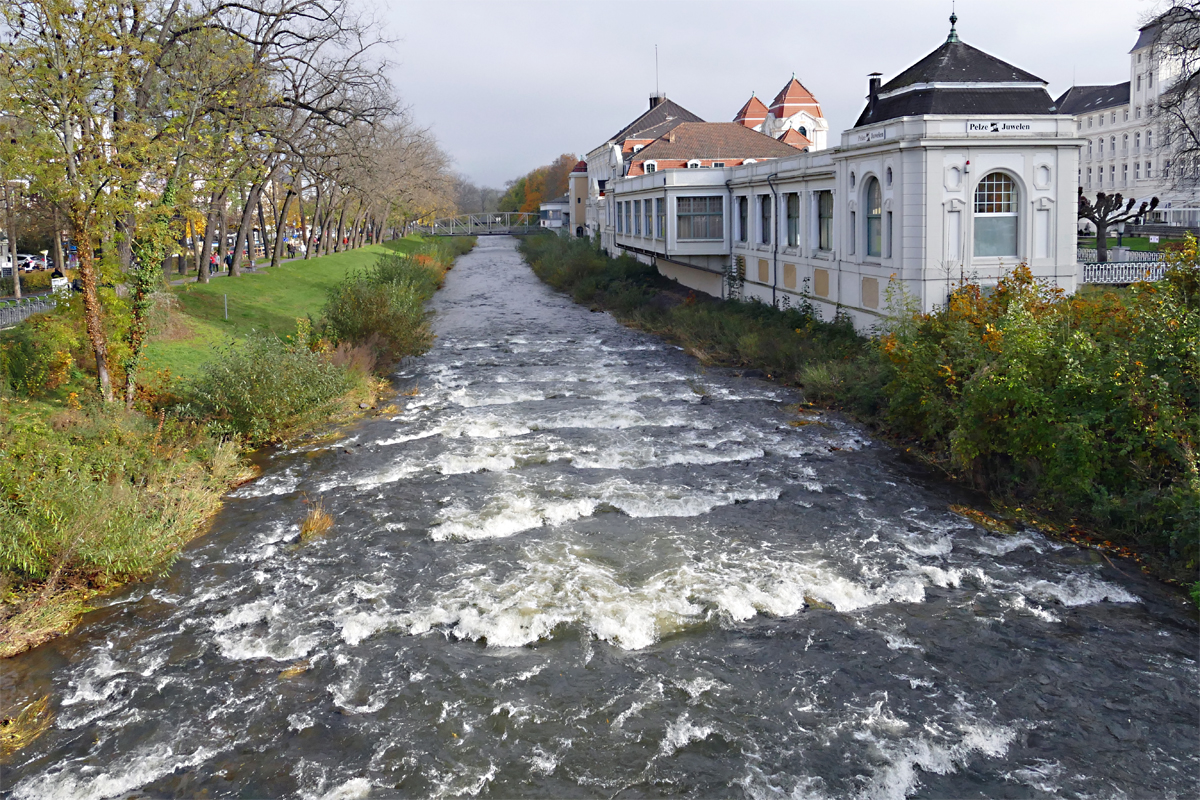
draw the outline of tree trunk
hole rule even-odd
[[[217,207],[219,202],[223,202],[223,196],[214,191],[211,196],[208,212],[205,219],[204,238],[200,253],[197,282],[208,283],[210,279],[210,266],[209,262],[213,251],[212,247],[217,220]]]
[[[276,223],[271,263],[271,267],[276,267],[281,263],[284,235],[284,228],[286,224],[287,213],[290,206],[291,200],[295,193],[290,187],[286,193],[281,205]]]
[[[112,385],[107,363],[108,354],[101,317],[101,310],[97,288],[97,279],[90,230],[75,220],[73,227],[79,262],[79,275],[82,287],[85,327],[96,360],[98,385],[102,397],[105,402],[113,402]]]
[[[304,259],[308,258],[307,252],[309,248],[307,222],[304,209],[304,200],[301,186],[298,202],[298,207],[300,223],[301,238],[305,247],[305,252]],[[300,188],[300,176],[297,176],[296,185]]]
[[[16,192],[6,183],[4,187],[7,235],[9,244],[9,259],[12,273],[14,297],[22,298],[21,279],[17,261],[18,250],[16,232],[16,219],[12,209]]]
[[[244,251],[248,254],[251,267],[253,267],[253,255],[250,251],[252,218],[263,183],[261,182],[252,186],[243,206],[242,216],[235,242],[235,248],[230,273],[231,278],[241,274],[241,259]]]
[[[1107,234],[1108,224],[1096,223],[1097,227],[1097,261],[1101,263],[1107,263],[1108,259]]]
[[[315,257],[316,243],[316,237],[319,224],[322,195],[321,186],[319,181],[316,186],[316,195],[314,205],[314,209],[311,224],[311,229],[306,231],[305,252],[305,260]]]
[[[343,241],[346,237],[345,232],[345,224],[349,203],[348,201],[343,204],[337,227],[337,238],[335,246],[335,252],[341,252],[343,246]]]
[[[257,204],[257,214],[259,222],[260,238],[262,242],[264,250],[264,255],[269,249],[273,251],[273,242],[270,242],[267,237],[268,230],[266,225],[264,211],[260,192]]]
[[[66,265],[64,258],[64,253],[62,243],[62,228],[60,208],[55,202],[52,206],[54,233],[54,258],[55,268],[62,271],[65,276]]]
[[[225,259],[228,253],[227,232],[227,215],[228,189],[224,189],[218,201],[218,247],[219,271],[224,270],[225,266]]]

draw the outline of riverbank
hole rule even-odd
[[[609,259],[583,241],[538,235],[523,240],[521,250],[538,277],[584,304],[612,312],[620,321],[680,344],[705,363],[737,367],[803,389],[809,402],[849,413],[898,446],[955,480],[991,496],[996,525],[1030,524],[1071,541],[1095,547],[1109,555],[1135,558],[1143,569],[1200,594],[1197,574],[1200,486],[1195,452],[1200,439],[1200,370],[1193,357],[1200,344],[1200,315],[1195,240],[1178,257],[1180,267],[1172,280],[1119,292],[1088,289],[1069,299],[1038,285],[1019,269],[990,297],[971,286],[956,294],[947,309],[927,316],[904,310],[908,300],[893,293],[894,318],[874,339],[857,335],[846,318],[824,323],[803,306],[787,309],[697,296],[631,258]]]
[[[75,304],[32,318],[0,338],[0,657],[15,655],[69,629],[87,609],[90,597],[167,570],[183,546],[201,532],[229,487],[254,477],[243,458],[249,448],[302,435],[372,409],[389,384],[380,377],[397,359],[420,352],[430,340],[424,306],[457,256],[471,248],[473,239],[445,243],[415,238],[331,255],[208,284],[191,284],[159,292],[144,384],[133,413],[100,401]],[[378,295],[382,281],[393,306],[402,305],[403,315],[392,318],[393,335],[405,340],[390,350],[331,331],[326,319],[340,292],[369,284]],[[112,330],[110,341],[118,348],[120,329]]]

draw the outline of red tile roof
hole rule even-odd
[[[813,116],[819,118],[823,117],[819,104],[815,97],[793,76],[789,82],[774,99],[769,110],[778,119],[789,117],[801,111],[806,111]]]
[[[812,146],[812,141],[795,129],[790,128],[779,136],[777,140],[798,149],[803,150]]]
[[[587,163],[583,160],[579,160],[575,166],[572,170],[572,174],[577,173],[587,173]]]
[[[767,106],[760,101],[756,96],[753,95],[736,114],[733,121],[747,127],[752,128],[762,123],[766,119],[768,112]]]
[[[658,169],[685,167],[688,160],[697,160],[706,165],[718,160],[730,167],[740,164],[746,159],[764,160],[794,156],[797,150],[790,146],[735,122],[715,123],[692,122],[679,124],[672,131],[648,145],[633,156],[628,175],[642,175],[644,162],[652,160],[657,162]]]

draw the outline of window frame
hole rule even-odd
[[[868,257],[877,258],[882,258],[883,250],[883,237],[882,224],[883,220],[882,197],[882,186],[880,180],[872,174],[864,184],[863,201],[864,213],[865,253]]]
[[[800,194],[794,192],[785,194],[786,200],[786,241],[788,247],[799,247],[800,209]]]
[[[758,196],[759,216],[759,232],[758,243],[766,245],[770,245],[772,241],[774,222],[774,213],[772,198],[772,194],[763,194]]]
[[[642,203],[641,199],[636,199],[632,201],[633,203],[633,223],[632,235],[637,236],[642,236],[642,224],[641,220],[642,212]]]
[[[724,197],[720,195],[701,195],[676,197],[676,237],[678,241],[724,241]],[[705,220],[704,225],[707,235],[701,236],[689,235],[694,233],[699,219]],[[696,210],[696,204],[702,199],[708,208]],[[684,235],[684,219],[688,220],[688,235]],[[717,208],[715,212],[711,208],[715,201]]]
[[[971,253],[973,258],[1016,258],[1020,256],[1021,244],[1021,188],[1015,177],[1002,170],[993,170],[985,175],[977,184],[972,194],[971,208],[974,228]],[[981,222],[1012,218],[1012,252],[996,253],[979,253],[981,238],[978,234],[983,226]],[[1001,206],[1007,210],[980,210],[981,204],[987,207]],[[1004,183],[990,180],[994,177],[999,177]]]
[[[738,241],[742,243],[749,243],[749,217],[748,206],[749,208],[748,196],[744,195],[740,195],[736,197],[737,202],[738,224]]]
[[[834,248],[834,198],[832,190],[820,190],[816,192],[817,198],[816,206],[818,235],[817,250],[823,252],[832,252]]]

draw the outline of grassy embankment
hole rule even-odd
[[[372,402],[382,384],[374,368],[422,351],[430,341],[425,305],[456,256],[472,246],[472,239],[443,243],[410,239],[291,264],[236,279],[220,278],[207,285],[191,284],[162,292],[156,309],[157,329],[147,355],[146,383],[132,414],[98,401],[93,363],[82,332],[81,311],[74,300],[0,334],[0,657],[17,654],[71,627],[94,595],[164,571],[216,510],[227,487],[249,476],[241,456],[246,448],[302,434]],[[122,301],[111,294],[105,298],[111,322],[110,340],[119,364]],[[346,297],[370,298],[366,304],[346,304]],[[229,297],[229,320],[224,316],[224,295]]]
[[[1196,453],[1200,431],[1200,275],[1195,240],[1173,256],[1177,267],[1164,282],[1114,290],[1087,288],[1071,298],[1039,284],[1019,267],[988,297],[971,285],[956,293],[946,309],[926,315],[910,311],[911,301],[893,288],[887,295],[894,314],[876,337],[858,336],[846,318],[823,323],[804,306],[783,310],[755,302],[720,301],[690,293],[628,257],[608,259],[583,241],[540,236],[525,238],[520,248],[537,275],[580,302],[612,311],[623,322],[677,342],[706,363],[758,369],[778,381],[802,387],[809,402],[846,411],[952,478],[991,495],[998,519],[976,513],[975,518],[1001,530],[1018,520],[1114,554],[1133,556],[1159,576],[1190,587],[1200,603],[1197,569],[1200,556],[1200,484]]]

